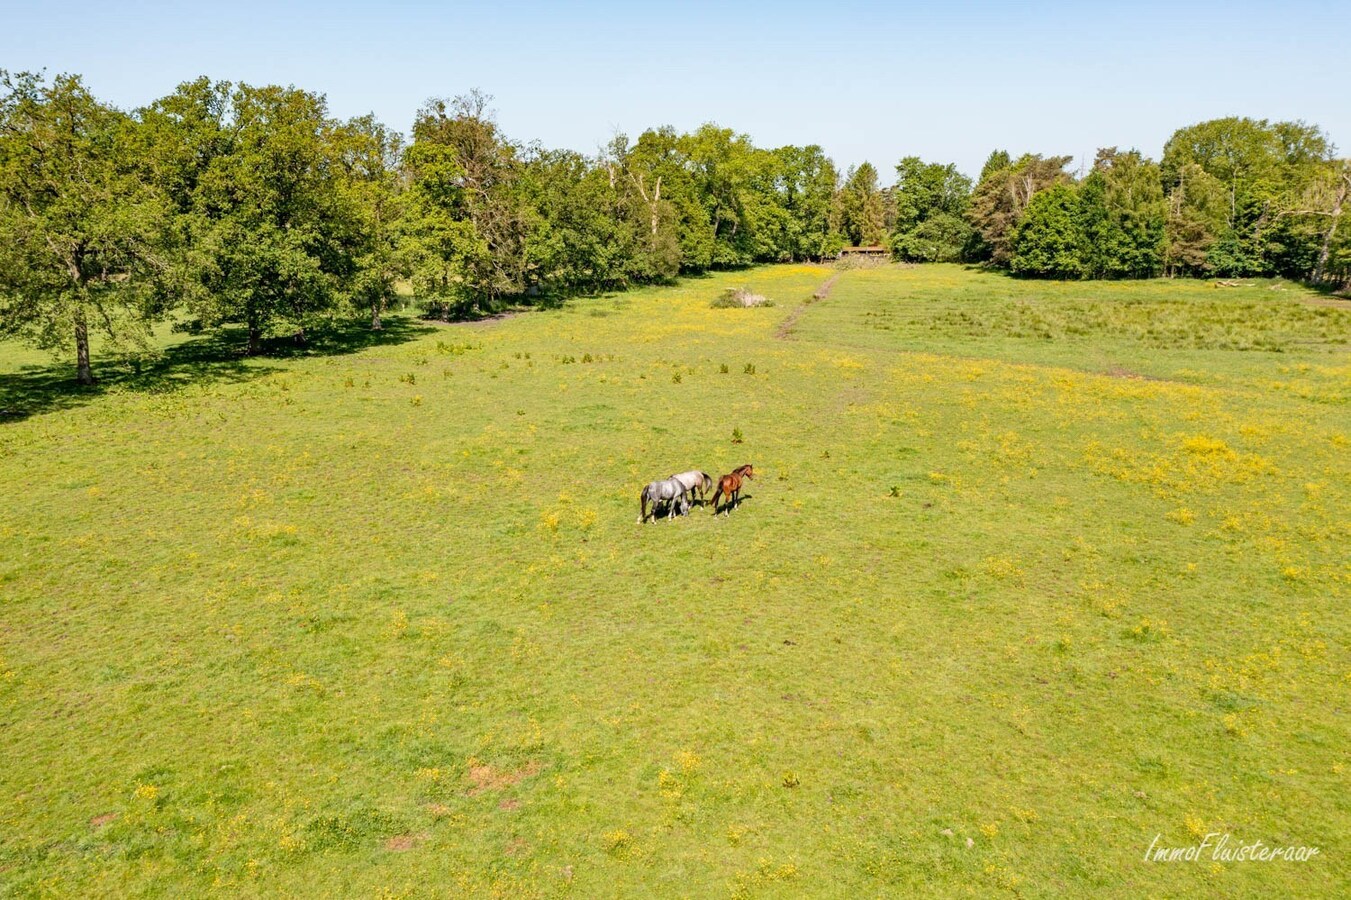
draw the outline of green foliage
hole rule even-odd
[[[950,262],[960,260],[973,232],[964,219],[969,203],[972,186],[970,179],[958,172],[953,164],[924,163],[919,157],[903,158],[897,166],[897,181],[891,192],[895,213],[894,231],[890,240],[893,255],[902,260],[916,262]]]
[[[373,329],[382,328],[382,316],[388,304],[396,295],[396,282],[407,274],[407,260],[400,243],[403,208],[400,195],[402,138],[367,114],[337,128],[334,135],[345,177],[339,182],[354,218],[352,225],[354,272],[342,290],[355,312],[369,314]]]
[[[845,240],[833,223],[833,207],[838,178],[837,170],[820,146],[810,145],[805,147],[786,146],[772,151],[777,163],[773,167],[776,203],[782,213],[777,218],[781,225],[775,253],[777,258],[794,261],[816,260],[837,255]]]
[[[442,313],[459,314],[509,298],[553,297],[669,280],[679,273],[819,257],[834,253],[843,243],[832,223],[837,173],[818,146],[757,149],[746,136],[709,124],[688,135],[667,127],[645,131],[633,145],[618,135],[598,158],[514,144],[502,136],[486,107],[487,97],[475,93],[452,101],[433,101],[419,115],[405,160],[409,183],[404,230],[406,256],[415,289]]]
[[[407,229],[409,236],[408,256],[414,285],[423,298],[444,311],[460,313],[481,305],[492,308],[500,297],[520,295],[528,289],[526,247],[531,224],[530,209],[521,196],[520,173],[523,165],[518,148],[503,137],[482,93],[473,92],[450,101],[431,100],[419,111],[413,129],[413,141],[408,152],[408,168],[412,182]]]
[[[37,74],[0,72],[0,336],[18,336],[46,349],[73,348],[80,383],[93,383],[89,337],[91,328],[101,333],[113,350],[143,349],[160,296],[158,288],[173,241],[166,224],[169,212],[164,199],[137,171],[135,123],[131,118],[94,100],[78,76],[60,75],[49,82]]]
[[[1074,188],[1065,184],[1057,184],[1033,195],[1022,217],[1013,232],[1010,271],[1021,276],[1071,279],[1083,277],[1087,269],[1085,258],[1089,251],[1080,214],[1079,199]]]
[[[851,168],[838,195],[837,212],[840,233],[848,245],[867,246],[882,244],[886,237],[886,211],[884,198],[879,186],[877,170],[867,162]]]
[[[1137,151],[1119,152],[1112,148],[1100,150],[1093,170],[1078,188],[1079,215],[1084,239],[1084,275],[1093,278],[1144,278],[1156,276],[1162,272],[1165,224],[1165,204],[1158,166]]]
[[[1335,283],[1348,280],[1348,230],[1341,223],[1351,185],[1351,162],[1333,159],[1326,135],[1306,123],[1227,118],[1179,129],[1158,165],[1133,151],[1102,150],[1090,174],[1077,184],[1064,169],[1070,158],[992,152],[975,187],[955,167],[906,156],[898,163],[896,185],[883,189],[868,162],[840,175],[818,145],[757,148],[748,136],[710,123],[686,134],[668,126],[644,131],[635,143],[619,135],[595,157],[512,141],[501,131],[482,92],[429,102],[418,112],[410,144],[369,115],[341,123],[330,116],[323,97],[293,88],[195,80],[130,116],[99,104],[75,77],[4,76],[0,159],[0,329],[50,349],[74,343],[79,379],[91,381],[89,332],[98,331],[107,350],[143,353],[150,324],[171,313],[191,316],[191,328],[244,324],[251,352],[259,352],[264,336],[290,334],[303,341],[307,327],[356,313],[377,329],[398,291],[411,292],[433,316],[457,317],[596,291],[624,289],[711,270],[834,257],[845,244],[888,244],[895,258],[912,262],[983,261],[1028,277],[1136,278],[1157,275],[1283,276]],[[1041,193],[1074,183],[1073,216],[1062,191],[1033,207]]]
[[[1224,226],[1228,204],[1223,185],[1213,176],[1194,162],[1177,167],[1174,183],[1168,193],[1165,232],[1164,262],[1166,271],[1174,275],[1202,275],[1207,272],[1210,249]]]
[[[891,250],[897,259],[913,262],[955,262],[964,258],[974,233],[971,227],[964,218],[946,213],[938,212],[906,231],[898,231],[891,236]]]
[[[369,298],[374,287],[349,280],[359,275],[361,253],[390,257],[383,222],[377,231],[369,198],[344,175],[360,169],[371,182],[387,177],[382,171],[390,152],[383,131],[370,122],[344,130],[328,116],[324,98],[290,87],[214,84],[202,79],[189,83],[143,112],[147,135],[147,167],[179,211],[188,251],[181,260],[186,304],[207,325],[238,323],[247,326],[250,352],[258,352],[266,330],[285,331],[303,338],[305,327],[332,310],[345,289]]]
[[[994,167],[1007,156],[993,154],[980,181],[973,192],[968,212],[968,219],[980,240],[972,249],[971,254],[978,259],[987,259],[996,265],[1009,265],[1013,251],[1012,242],[1015,228],[1034,195],[1045,188],[1070,181],[1070,177],[1064,170],[1071,156],[1043,157],[1038,154],[1028,154],[1005,166]]]
[[[999,172],[1008,168],[1012,165],[1012,159],[1007,151],[998,149],[991,152],[983,166],[977,181],[982,182]]]
[[[1176,217],[1185,231],[1178,241],[1194,259],[1197,245],[1206,244],[1204,264],[1194,267],[1228,277],[1277,274],[1307,278],[1315,267],[1320,234],[1301,233],[1288,217],[1299,214],[1312,187],[1331,164],[1331,145],[1319,128],[1300,122],[1277,122],[1231,117],[1203,122],[1177,130],[1165,146],[1161,175],[1170,193],[1182,189],[1188,177],[1195,179],[1197,169],[1214,181],[1214,187],[1201,190],[1204,208],[1190,218]],[[1331,214],[1331,210],[1319,210],[1313,214]],[[1197,234],[1197,225],[1209,226]]]

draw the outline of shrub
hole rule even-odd
[[[713,308],[737,308],[770,307],[774,305],[772,301],[762,295],[756,294],[744,287],[727,289],[709,305]]]

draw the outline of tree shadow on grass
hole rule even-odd
[[[1308,281],[1299,283],[1304,287],[1323,296],[1338,300],[1351,300],[1351,282],[1340,283],[1331,281],[1319,282]]]
[[[158,356],[138,361],[132,357],[109,358],[95,363],[96,385],[79,386],[72,363],[27,366],[14,373],[0,373],[0,426],[37,415],[83,406],[111,392],[170,393],[193,384],[244,382],[280,371],[269,360],[345,355],[376,347],[402,344],[434,331],[433,327],[405,318],[388,318],[380,331],[371,330],[367,324],[342,323],[311,331],[303,345],[288,337],[264,341],[262,354],[250,357],[245,354],[246,338],[242,328],[226,327],[164,348]]]

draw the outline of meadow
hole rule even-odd
[[[1027,896],[1338,896],[1351,886],[1351,552],[1351,306],[1284,282],[1030,283],[951,265],[847,270],[788,264],[720,274],[481,323],[446,325],[396,317],[380,339],[347,337],[292,356],[236,359],[215,339],[165,335],[169,362],[77,394],[41,356],[0,344],[0,896]],[[644,483],[693,467],[718,475],[746,461],[757,469],[736,512],[636,524]],[[1320,847],[1309,862],[1146,863],[1147,847],[1193,845],[1214,831],[1243,842]],[[774,307],[711,309],[732,286],[767,296]]]

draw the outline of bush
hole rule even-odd
[[[744,287],[727,289],[710,304],[711,308],[737,308],[770,307],[774,306],[773,302],[762,295],[753,293]]]

